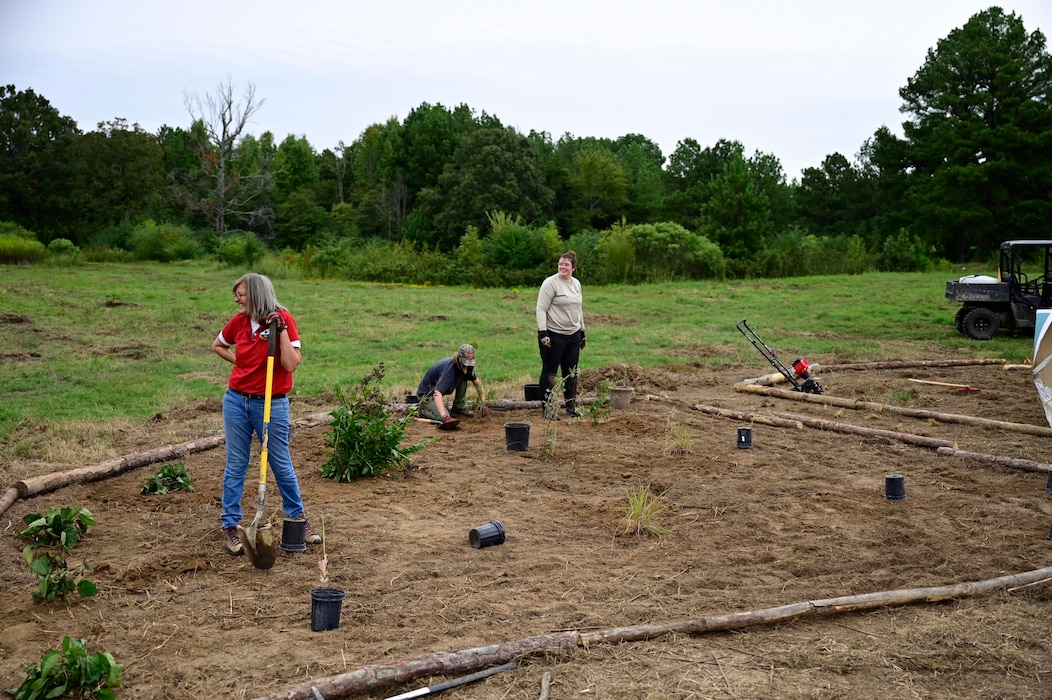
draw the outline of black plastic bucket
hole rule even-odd
[[[337,589],[320,588],[311,590],[312,607],[311,612],[311,631],[325,631],[339,628],[343,600],[345,596],[345,591]]]
[[[405,398],[405,404],[419,404],[419,397],[415,394],[407,394]]]
[[[753,447],[752,438],[752,427],[739,427],[737,430],[737,439],[736,446],[740,449],[749,449]]]
[[[283,522],[281,542],[279,546],[282,551],[291,552],[304,552],[307,548],[305,541],[306,519],[302,518],[286,518]]]
[[[885,500],[906,500],[907,498],[903,475],[895,474],[890,474],[885,476]]]
[[[529,446],[530,423],[505,423],[506,443],[506,449],[510,451],[526,451]]]
[[[539,384],[524,384],[524,397],[526,401],[540,401],[542,398]]]
[[[502,544],[505,540],[505,531],[502,524],[499,520],[491,520],[490,522],[471,529],[468,536],[469,543],[472,547],[477,549]]]

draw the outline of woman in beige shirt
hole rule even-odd
[[[578,265],[575,251],[569,251],[560,256],[557,273],[546,278],[540,286],[536,309],[539,348],[542,365],[539,387],[542,398],[545,402],[545,417],[550,420],[558,420],[557,416],[547,410],[547,399],[556,382],[556,372],[560,370],[564,381],[563,393],[567,413],[572,417],[582,416],[576,407],[577,381],[577,367],[581,349],[585,348],[585,335],[581,283],[572,275]]]

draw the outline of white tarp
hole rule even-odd
[[[1047,421],[1052,427],[1052,309],[1039,309],[1037,312],[1035,334],[1033,364],[1033,377],[1039,395],[1042,402]]]

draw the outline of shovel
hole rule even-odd
[[[273,377],[278,321],[270,322],[269,331],[263,425],[261,440],[260,475],[256,515],[248,527],[236,526],[239,536],[253,566],[260,569],[269,569],[274,565],[277,555],[278,541],[269,525],[260,526],[264,510],[268,457],[269,426],[271,411]]]
[[[459,425],[459,419],[454,419],[450,421],[446,422],[415,416],[414,415],[414,420],[421,422],[429,423],[437,426],[439,430],[449,431],[457,429]]]

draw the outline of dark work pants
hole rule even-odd
[[[575,371],[579,361],[581,346],[582,331],[578,331],[571,335],[547,332],[552,344],[550,348],[539,344],[540,355],[542,363],[542,370],[539,383],[539,388],[542,400],[547,400],[549,393],[554,386],[557,378],[556,372],[560,370],[562,375],[565,379],[563,395],[568,409],[575,408],[577,391],[578,378]]]

